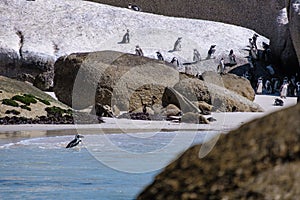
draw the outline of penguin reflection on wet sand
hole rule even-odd
[[[74,139],[65,147],[67,148],[71,148],[76,146],[81,142],[82,142],[81,138],[84,138],[84,136],[77,134],[75,135],[75,139]]]

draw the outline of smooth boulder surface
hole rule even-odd
[[[284,199],[297,199],[299,196],[299,185],[300,185],[298,168],[300,164],[300,131],[299,127],[300,121],[300,104],[271,114],[243,125],[239,128],[226,134],[220,136],[216,144],[206,156],[200,159],[201,151],[209,147],[209,142],[205,144],[193,146],[185,152],[176,160],[170,164],[159,174],[155,178],[152,184],[147,187],[137,198],[145,200],[150,199],[164,200],[179,199]]]
[[[72,54],[67,57],[61,57],[55,65],[54,91],[59,100],[74,108],[79,109],[85,108],[98,103],[111,106],[116,105],[121,110],[134,110],[145,105],[151,106],[155,103],[162,104],[161,100],[165,87],[173,87],[179,80],[179,73],[169,64],[157,60],[125,53],[110,51],[101,51],[103,52],[84,53]]]
[[[156,13],[163,15],[217,21],[249,28],[270,39],[271,50],[272,50],[274,61],[281,65],[281,70],[283,70],[287,73],[294,73],[299,70],[299,48],[294,44],[299,42],[299,29],[295,28],[295,24],[299,24],[298,8],[299,4],[298,0],[267,0],[263,1],[259,0],[239,0],[238,2],[225,0],[216,1],[198,0],[186,0],[188,1],[175,0],[171,2],[168,0],[164,0],[154,3],[150,1],[142,0],[137,0],[133,2],[140,6],[144,12]],[[127,7],[128,2],[116,0],[92,0],[90,1],[98,2],[121,7]],[[294,14],[290,13],[290,17],[288,20],[287,9],[292,8]],[[298,53],[298,61],[295,51],[295,49]],[[229,46],[232,44],[228,41]],[[227,47],[234,49],[233,47]]]
[[[248,79],[232,74],[227,73],[223,75],[220,75],[215,72],[209,71],[203,73],[202,76],[204,80],[204,82],[215,84],[219,86],[224,87],[232,91],[233,91],[242,96],[245,97],[251,101],[253,101],[255,97],[255,92],[251,85],[250,81]]]
[[[83,109],[98,103],[102,105],[117,106],[120,110],[127,111],[133,111],[145,105],[150,107],[156,104],[161,105],[165,107],[169,104],[174,104],[184,112],[193,112],[198,113],[201,111],[191,102],[196,101],[204,101],[214,106],[214,111],[229,112],[237,111],[244,112],[250,112],[263,111],[260,107],[249,100],[232,91],[220,86],[202,81],[197,78],[190,75],[181,74],[168,63],[144,57],[112,51],[102,51],[100,52],[72,54],[66,57],[59,58],[55,65],[54,91],[58,99],[64,103],[76,109]]]
[[[229,90],[224,87],[219,86],[211,83],[205,82],[196,78],[187,78],[182,80],[174,86],[175,91],[176,90],[184,96],[191,101],[204,101],[209,104],[213,106],[212,111],[223,112],[259,112],[264,110],[260,106],[246,98],[240,95],[233,91]]]
[[[202,58],[206,58],[209,47],[213,44],[217,44],[216,58],[228,55],[230,49],[234,49],[236,55],[240,60],[239,64],[247,63],[245,57],[247,53],[243,50],[248,44],[248,38],[252,36],[254,31],[242,27],[209,21],[169,17],[141,12],[134,12],[126,8],[118,8],[111,6],[84,1],[62,0],[40,0],[36,1],[4,0],[0,2],[1,13],[0,18],[0,67],[0,74],[11,77],[16,77],[20,74],[28,73],[35,77],[41,73],[49,71],[53,73],[53,64],[59,57],[78,52],[91,52],[105,50],[111,50],[129,53],[135,53],[135,46],[139,45],[143,50],[145,56],[157,59],[156,51],[160,51],[167,62],[174,57],[178,57],[181,63],[192,61],[194,48],[198,49]],[[219,59],[211,59],[198,68],[212,67],[216,69]],[[183,37],[181,51],[171,52],[178,37]],[[128,28],[130,32],[130,43],[120,43]],[[262,41],[268,43],[268,39],[262,36],[258,39],[259,47]]]

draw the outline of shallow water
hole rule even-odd
[[[160,170],[163,167],[188,147],[184,145],[185,143],[191,145],[190,141],[192,138],[192,143],[199,143],[203,142],[205,136],[211,136],[215,132],[200,132],[196,134],[187,132],[162,132],[158,133],[153,133],[128,135],[124,134],[94,135],[84,135],[83,144],[72,149],[66,149],[65,146],[74,137],[69,135],[63,136],[32,138],[34,139],[18,139],[13,142],[10,140],[4,139],[0,140],[0,199],[110,199],[114,200],[123,199],[134,199],[139,192],[148,184],[152,181],[154,177]]]

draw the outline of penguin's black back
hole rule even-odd
[[[80,140],[76,139],[74,139],[65,147],[67,148],[71,148],[77,146],[79,144]]]

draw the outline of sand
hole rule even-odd
[[[258,103],[265,111],[257,113],[252,112],[216,113],[212,113],[211,116],[218,120],[209,124],[197,124],[177,123],[166,121],[152,121],[132,120],[124,119],[104,118],[105,123],[100,124],[74,125],[47,125],[37,124],[15,125],[0,125],[0,139],[12,137],[26,137],[26,138],[47,136],[62,135],[68,135],[78,133],[92,134],[109,133],[125,133],[148,132],[171,131],[196,131],[207,130],[218,131],[224,133],[237,128],[241,125],[250,121],[281,109],[283,109],[296,104],[296,97],[287,97],[284,101],[284,106],[273,106],[274,99],[279,97],[275,96],[265,95],[256,95],[254,102]]]

